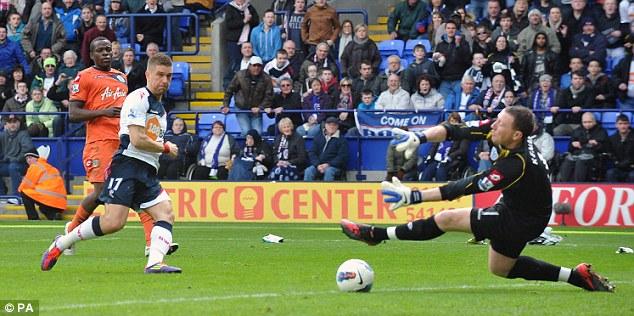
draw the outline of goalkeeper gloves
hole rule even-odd
[[[413,132],[405,131],[401,129],[397,128],[393,128],[392,132],[394,136],[394,139],[390,141],[390,145],[395,145],[398,152],[402,152],[405,151],[405,158],[408,159],[415,153],[419,146],[421,142],[425,142],[426,138],[424,134],[421,135],[420,138]]]
[[[392,177],[392,182],[384,181],[381,183],[382,191],[381,191],[384,197],[384,201],[390,204],[390,211],[393,211],[402,206],[407,205],[413,204],[417,204],[422,202],[422,194],[419,190],[414,190],[402,184],[398,178]]]

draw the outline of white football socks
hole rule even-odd
[[[89,217],[86,221],[81,224],[66,235],[62,235],[56,242],[56,246],[61,250],[67,249],[73,244],[81,240],[86,240],[93,239],[98,237],[95,233],[93,229],[93,222],[96,217]]]
[[[172,242],[172,232],[169,230],[163,227],[155,225],[152,230],[151,235],[151,239],[150,248],[147,265],[146,267],[149,267],[155,264],[163,262],[164,257],[168,251]]]
[[[396,227],[394,226],[390,227],[387,227],[386,229],[387,235],[390,241],[391,240],[398,240],[398,237],[396,235]]]
[[[569,268],[561,267],[560,270],[558,280],[564,282],[568,282],[569,279],[571,274],[571,269]]]

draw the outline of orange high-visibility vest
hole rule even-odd
[[[42,158],[38,158],[37,162],[30,165],[18,189],[19,192],[22,192],[36,201],[45,205],[56,208],[65,210],[67,206],[67,192],[65,188],[63,179],[57,169],[48,163],[46,159]]]

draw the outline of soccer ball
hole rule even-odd
[[[337,270],[336,279],[337,285],[341,291],[348,292],[369,292],[372,287],[374,279],[374,271],[367,262],[359,259],[350,259],[341,264]]]

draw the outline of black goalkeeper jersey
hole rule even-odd
[[[533,143],[533,136],[523,142],[522,146],[516,149],[510,150],[497,145],[492,145],[490,157],[493,162],[492,167],[486,171],[461,180],[450,182],[440,188],[442,198],[451,200],[467,194],[476,194],[489,191],[502,190],[502,196],[500,203],[504,204],[509,210],[526,215],[544,217],[550,217],[552,208],[552,193],[551,184],[548,178],[548,169],[547,164]],[[492,121],[479,122],[477,126],[443,124],[447,131],[447,139],[452,140],[468,139],[473,140],[490,140],[490,135]]]

